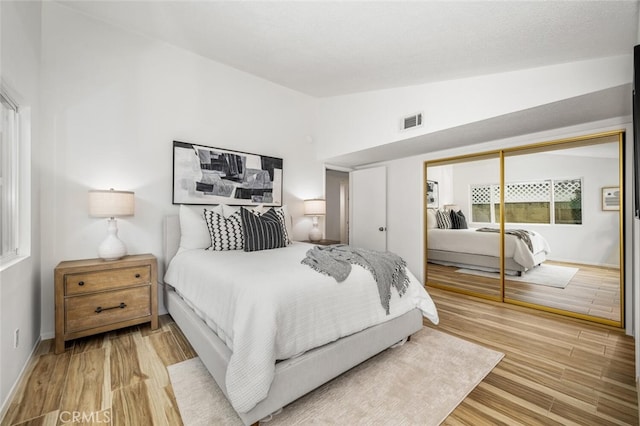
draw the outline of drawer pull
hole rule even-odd
[[[97,313],[101,313],[103,311],[120,308],[120,309],[124,309],[127,305],[123,302],[119,303],[121,304],[115,306],[104,308],[100,307],[100,306],[95,309],[96,314]]]
[[[138,272],[136,275],[135,273],[135,278],[140,278],[141,276]]]
[[[78,284],[80,286],[84,286],[85,284],[85,282],[83,281],[79,281]]]

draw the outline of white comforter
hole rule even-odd
[[[500,256],[500,233],[478,232],[475,228],[463,229],[444,229],[432,228],[427,231],[428,239],[427,244],[429,249],[493,256]],[[528,269],[536,265],[534,255],[543,252],[548,255],[550,251],[549,244],[543,236],[534,231],[530,231],[533,252],[529,250],[525,242],[513,235],[505,234],[505,258],[511,258]]]
[[[368,271],[355,265],[348,279],[341,283],[300,263],[311,244],[295,243],[284,248],[254,252],[190,250],[180,252],[172,259],[165,276],[165,281],[175,287],[177,291],[206,317],[207,323],[215,323],[216,330],[226,341],[232,352],[226,375],[226,385],[230,402],[238,412],[247,412],[267,396],[274,374],[276,360],[288,358],[401,315],[415,308],[420,309],[425,317],[438,324],[438,316],[435,305],[426,291],[413,274],[409,273],[411,283],[405,295],[401,298],[393,288],[389,316],[381,305],[376,284]]]

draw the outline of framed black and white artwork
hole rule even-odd
[[[426,191],[427,189],[427,208],[438,208],[439,206],[438,181],[433,181],[427,180]]]
[[[215,204],[244,205],[248,206],[262,204],[269,206],[282,206],[283,160],[279,158],[183,142],[173,141],[173,204],[199,204],[208,205]]]

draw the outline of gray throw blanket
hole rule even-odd
[[[347,278],[351,270],[351,265],[356,264],[371,272],[377,284],[381,304],[388,316],[392,285],[401,296],[406,292],[409,282],[406,270],[406,262],[396,254],[388,252],[381,252],[343,245],[317,246],[307,251],[306,257],[300,262],[309,266],[316,271],[335,278],[337,282],[342,282]]]
[[[533,247],[529,231],[525,230],[517,229],[505,229],[505,234],[513,235],[525,242],[529,250],[533,253]],[[476,231],[485,232],[492,232],[499,233],[501,229],[491,228],[480,228]]]

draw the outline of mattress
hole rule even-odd
[[[427,245],[429,250],[436,250],[496,257],[500,257],[500,233],[478,232],[475,228],[463,229],[449,229],[429,228],[427,234]],[[512,258],[526,269],[534,267],[539,261],[539,253],[549,254],[551,250],[547,241],[542,235],[534,231],[529,231],[533,250],[529,250],[526,243],[514,235],[505,234],[505,258]]]
[[[369,272],[355,264],[348,279],[340,283],[300,263],[311,245],[303,243],[294,243],[284,248],[247,253],[239,250],[216,252],[204,250],[182,250],[171,260],[164,281],[173,286],[204,320],[227,344],[232,352],[226,374],[226,385],[230,402],[238,412],[246,412],[267,396],[274,375],[276,360],[292,358],[299,354],[399,316],[415,308],[420,309],[425,317],[437,324],[438,316],[434,303],[424,288],[408,270],[411,285],[401,298],[393,289],[389,316],[381,305],[376,284]]]

